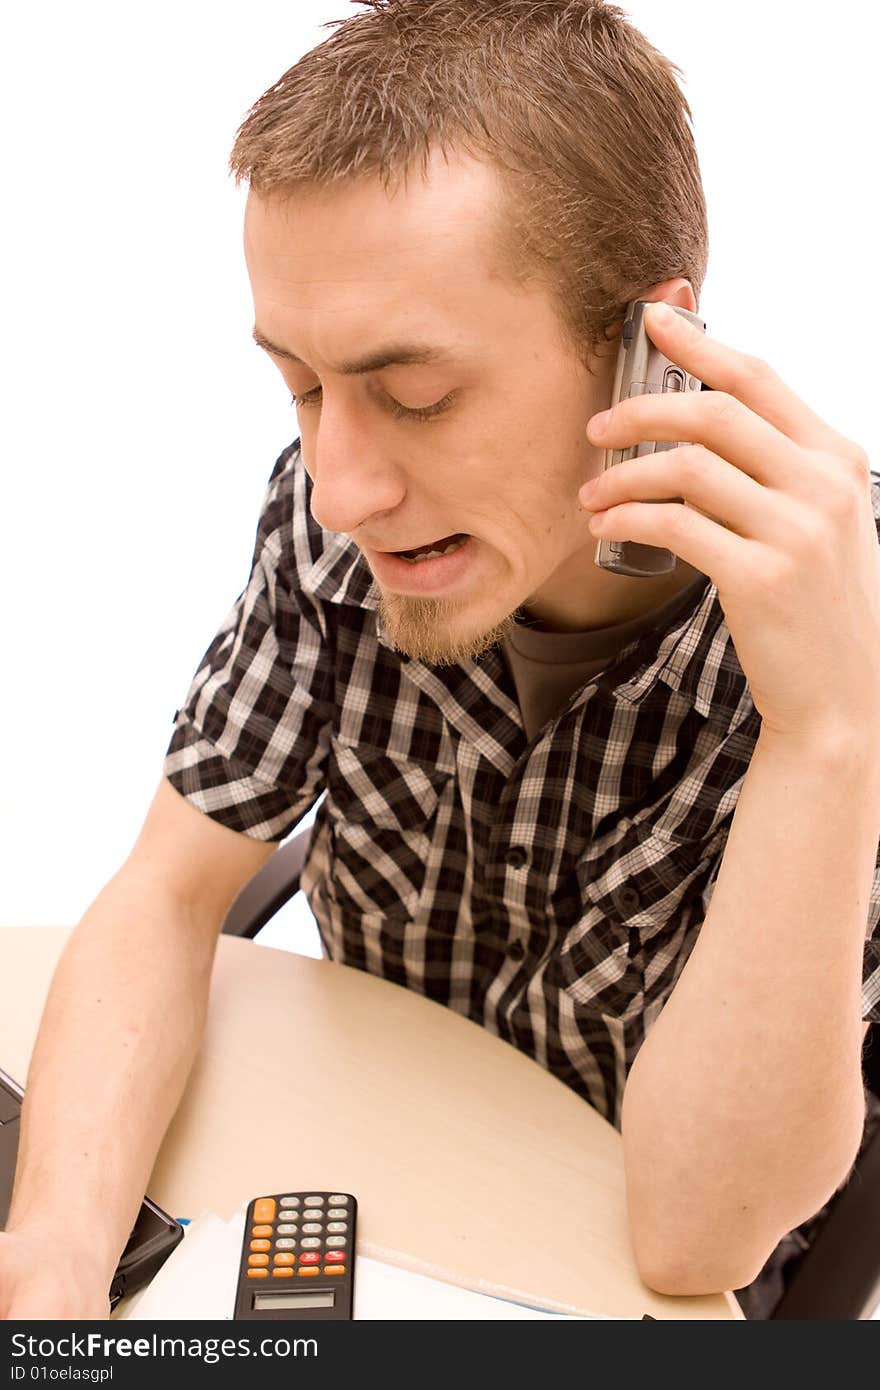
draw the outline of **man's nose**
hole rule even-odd
[[[325,429],[326,422],[323,418],[309,450],[311,460],[305,459],[312,482],[311,513],[320,526],[330,531],[353,534],[373,515],[395,510],[406,494],[405,481],[399,468],[387,461],[387,450],[380,442],[368,439],[362,428],[355,430],[343,427],[336,420],[332,429]]]

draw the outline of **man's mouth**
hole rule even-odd
[[[450,554],[464,545],[469,538],[468,533],[454,533],[435,541],[406,550],[395,551],[389,552],[413,564],[429,559],[436,558]]]
[[[428,543],[401,550],[383,550],[367,547],[366,556],[377,582],[390,590],[413,596],[436,594],[465,583],[481,553],[481,544],[475,536],[464,533],[456,533]]]

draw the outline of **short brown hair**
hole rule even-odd
[[[497,219],[498,271],[517,284],[543,283],[555,304],[564,338],[587,368],[602,344],[617,339],[627,304],[660,280],[686,276],[698,301],[709,253],[706,208],[688,104],[675,79],[678,69],[633,27],[622,9],[601,0],[360,0],[359,13],[324,25],[337,31],[303,56],[254,103],[238,130],[229,163],[237,186],[245,179],[259,197],[372,176],[387,190],[420,159],[423,177],[433,146],[457,148],[489,162],[499,173],[504,200]]]

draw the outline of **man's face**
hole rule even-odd
[[[435,154],[426,181],[415,177],[392,197],[373,179],[330,190],[312,189],[282,201],[249,195],[245,218],[245,252],[254,296],[256,329],[263,339],[302,360],[271,354],[293,395],[308,398],[297,406],[304,464],[313,482],[312,514],[321,527],[348,535],[361,548],[380,592],[380,613],[389,638],[410,657],[442,665],[476,657],[498,641],[520,609],[554,630],[581,630],[633,617],[667,596],[671,583],[612,575],[594,565],[596,542],[576,498],[579,485],[601,470],[602,453],[586,441],[589,416],[610,404],[615,359],[607,357],[592,377],[563,344],[558,319],[543,289],[520,287],[500,278],[492,266],[492,210],[499,191],[492,168],[462,155],[447,162]],[[341,373],[340,366],[388,346],[419,343],[443,350],[444,357],[428,364],[394,364],[362,374]],[[413,564],[379,552],[416,547],[456,533],[471,537],[457,556]],[[431,408],[450,396],[449,406],[430,420],[395,413]]]

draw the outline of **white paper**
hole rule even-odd
[[[184,1238],[147,1286],[121,1301],[111,1316],[116,1320],[206,1320],[232,1319],[246,1211],[246,1204],[227,1222],[207,1211],[186,1225]],[[353,1315],[355,1320],[568,1320],[569,1315],[528,1308],[400,1268],[357,1253]]]

